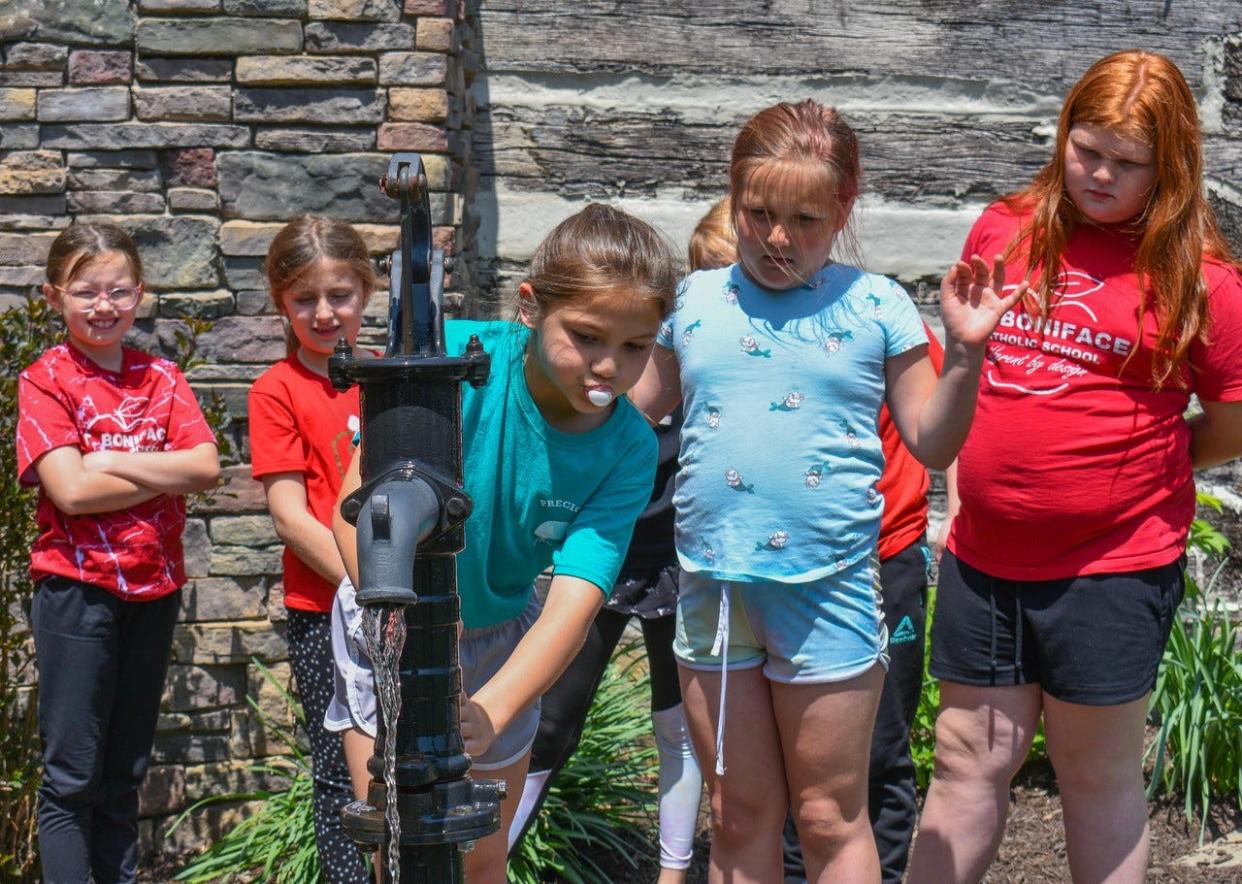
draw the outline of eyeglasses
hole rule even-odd
[[[126,309],[135,305],[143,292],[142,284],[135,287],[121,287],[108,290],[76,289],[70,289],[60,286],[52,285],[56,289],[83,306],[93,306],[101,299],[105,299],[114,307],[118,309]]]

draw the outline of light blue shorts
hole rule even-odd
[[[356,603],[354,586],[346,577],[338,588],[333,607],[331,636],[335,670],[334,694],[326,711],[324,725],[327,730],[336,731],[358,728],[374,738],[376,734],[377,712],[373,665],[365,649],[361,623],[361,608]],[[492,626],[463,630],[459,644],[459,659],[465,695],[472,695],[497,673],[538,617],[542,605],[533,590],[528,605],[519,616]],[[539,724],[541,703],[537,701],[520,713],[481,756],[472,758],[472,767],[477,770],[497,770],[513,764],[531,750]]]
[[[680,663],[691,669],[713,670],[763,667],[765,678],[784,683],[819,683],[843,681],[865,673],[878,661],[887,668],[887,630],[882,617],[879,561],[873,555],[828,577],[806,583],[756,582],[725,582],[701,573],[682,572],[677,612],[674,651]]]

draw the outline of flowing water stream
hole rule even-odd
[[[397,722],[401,711],[399,664],[406,637],[405,607],[394,605],[374,605],[363,608],[363,631],[368,653],[374,665],[376,687],[384,728],[383,758],[384,762],[384,780],[386,791],[385,814],[389,836],[387,856],[387,880],[394,884],[399,884],[400,866],[400,825],[395,775]]]

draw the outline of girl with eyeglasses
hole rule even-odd
[[[29,569],[35,585],[31,616],[39,681],[38,718],[43,750],[43,779],[39,790],[38,823],[43,879],[49,881],[133,882],[136,878],[138,790],[147,768],[185,576],[181,539],[185,518],[184,495],[216,486],[219,473],[216,439],[185,379],[174,363],[122,345],[143,296],[141,260],[129,235],[110,224],[75,224],[61,233],[51,245],[43,294],[64,319],[66,341],[49,349],[19,376],[17,454],[20,482],[38,487],[37,532]]]

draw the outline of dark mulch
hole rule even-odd
[[[986,884],[1070,884],[1062,826],[1060,802],[1051,768],[1045,763],[1026,766],[1012,788],[1006,835],[997,858],[985,879]],[[1242,868],[1189,867],[1172,864],[1198,847],[1198,825],[1187,824],[1181,805],[1164,800],[1153,803],[1149,817],[1151,834],[1151,859],[1148,881],[1185,884],[1242,884]],[[602,863],[616,884],[649,884],[657,879],[658,865],[651,859],[641,860],[635,870],[618,857]],[[1242,811],[1223,805],[1214,808],[1205,839],[1209,841],[1242,828]],[[695,858],[688,875],[687,884],[706,884],[709,837],[704,830],[696,842]]]

